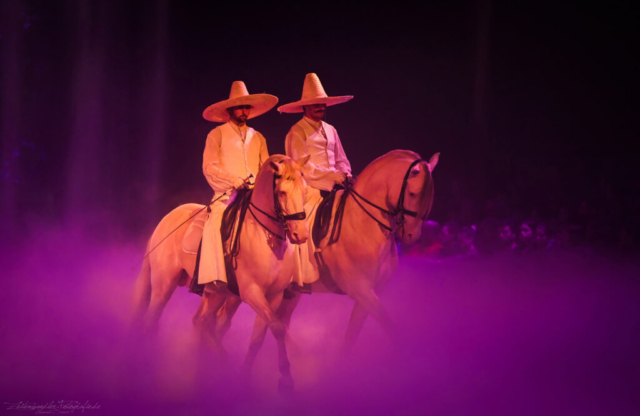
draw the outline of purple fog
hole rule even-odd
[[[169,415],[640,415],[640,256],[640,187],[636,156],[628,147],[640,137],[638,99],[637,4],[550,5],[489,0],[402,5],[383,3],[358,6],[305,2],[295,4],[210,2],[167,0],[7,0],[0,2],[0,274],[4,286],[0,292],[0,414]],[[355,177],[376,158],[394,149],[413,150],[425,159],[439,151],[433,208],[417,245],[403,248],[398,271],[380,297],[397,327],[393,340],[369,317],[350,357],[339,353],[354,301],[337,295],[304,295],[290,325],[289,356],[296,390],[286,398],[277,393],[278,370],[276,341],[269,333],[250,379],[241,373],[256,313],[242,304],[225,339],[226,360],[199,344],[191,320],[201,299],[179,287],[163,313],[155,340],[130,331],[132,292],[149,236],[162,217],[181,203],[208,203],[213,192],[203,173],[203,153],[208,133],[218,125],[202,118],[204,109],[227,98],[233,81],[244,81],[249,92],[273,94],[282,106],[299,100],[307,73],[316,73],[329,96],[354,95],[353,100],[327,108],[325,120],[335,127]],[[285,136],[301,116],[270,111],[246,122],[265,137],[269,154],[285,154]]]
[[[279,397],[276,387],[278,375],[275,342],[270,334],[260,355],[251,381],[238,376],[256,313],[243,304],[224,343],[230,354],[225,362],[198,346],[190,321],[200,299],[180,287],[164,312],[156,342],[128,334],[132,289],[143,247],[142,241],[108,243],[79,231],[48,230],[22,244],[3,251],[2,259],[5,287],[2,297],[2,398],[6,403],[69,400],[101,404],[96,414],[184,414],[188,412],[222,414],[502,414],[634,414],[638,409],[639,294],[638,265],[601,256],[570,253],[544,253],[526,258],[454,259],[437,263],[418,258],[402,258],[398,272],[382,297],[398,327],[396,339],[389,341],[375,321],[369,319],[351,357],[342,357],[339,352],[352,302],[348,298],[322,293],[304,297],[289,330],[293,342],[289,350],[297,392],[291,397]]]

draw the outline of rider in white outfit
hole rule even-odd
[[[209,121],[225,123],[212,130],[208,135],[203,157],[203,172],[207,181],[213,189],[215,202],[211,205],[211,211],[204,227],[200,262],[198,284],[212,283],[224,286],[227,282],[220,228],[223,212],[235,198],[237,189],[251,186],[261,166],[269,156],[265,138],[258,132],[246,125],[247,120],[265,113],[275,106],[278,101],[276,96],[265,94],[249,94],[243,81],[235,81],[232,85],[229,99],[209,106],[203,113],[203,117]]]
[[[305,76],[301,100],[279,107],[278,111],[288,113],[304,113],[303,118],[291,128],[286,137],[285,148],[287,155],[296,161],[310,154],[310,159],[306,166],[304,177],[308,185],[307,196],[305,200],[305,210],[309,227],[321,198],[321,191],[331,191],[336,184],[341,185],[346,179],[351,177],[351,167],[343,148],[336,130],[333,126],[323,121],[327,106],[339,104],[351,100],[353,96],[328,97],[316,74],[310,73]],[[311,237],[306,244],[297,247],[300,258],[299,276],[294,277],[294,281],[300,286],[304,283],[310,283],[317,279],[317,272],[311,262],[314,248]]]

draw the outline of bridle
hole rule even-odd
[[[275,217],[269,214],[258,207],[252,202],[249,203],[249,210],[256,221],[268,232],[278,239],[283,240],[286,238],[286,234],[289,230],[287,221],[294,221],[306,219],[306,213],[304,210],[293,214],[285,215],[276,192],[276,180],[281,178],[281,175],[274,174],[273,179],[273,187],[274,207]],[[252,209],[252,207],[269,218],[269,219],[282,225],[284,229],[284,236],[274,232],[262,223],[256,216]]]
[[[373,203],[362,196],[352,188],[348,189],[349,194],[352,194],[355,201],[367,214],[383,228],[390,232],[394,232],[394,229],[378,220],[368,211],[365,208],[358,199],[358,198],[385,214],[386,214],[395,219],[396,227],[395,231],[402,228],[404,234],[405,214],[414,218],[419,214],[417,212],[409,210],[404,207],[405,194],[408,180],[411,170],[418,164],[424,160],[421,159],[417,159],[411,163],[404,177],[396,208],[392,210],[388,210]]]

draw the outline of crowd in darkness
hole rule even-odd
[[[575,165],[568,168],[573,174],[561,180],[563,172],[552,167],[541,168],[533,166],[528,172],[524,164],[512,170],[512,174],[494,178],[495,183],[502,184],[502,190],[493,192],[467,178],[453,180],[450,186],[437,188],[435,205],[440,204],[440,209],[424,223],[420,240],[413,246],[402,250],[403,255],[442,259],[463,256],[480,256],[506,252],[523,254],[548,250],[603,251],[622,253],[634,253],[639,248],[635,243],[639,224],[633,213],[640,205],[638,194],[627,186],[616,187],[613,181],[604,176],[590,178]]]

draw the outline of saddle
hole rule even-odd
[[[240,250],[239,238],[246,213],[250,202],[252,191],[247,189],[239,189],[235,199],[223,212],[221,227],[220,229],[222,242],[224,249],[225,266],[227,277],[227,287],[231,293],[239,296],[239,289],[235,271],[237,265],[235,261],[236,257]],[[202,296],[205,284],[197,284],[198,278],[202,242],[200,241],[196,259],[196,263],[193,278],[190,285],[189,291]]]
[[[340,289],[333,278],[330,270],[324,261],[322,254],[321,243],[329,234],[331,228],[331,234],[327,243],[327,246],[331,245],[338,241],[341,232],[343,217],[345,206],[350,190],[348,187],[343,191],[338,188],[334,187],[334,189],[325,196],[318,206],[312,230],[312,237],[315,248],[314,257],[318,266],[319,278],[327,289],[332,292],[338,294],[347,294]],[[339,199],[338,205],[335,212],[335,216],[332,216],[335,203],[337,196]],[[334,217],[333,227],[329,228]]]

